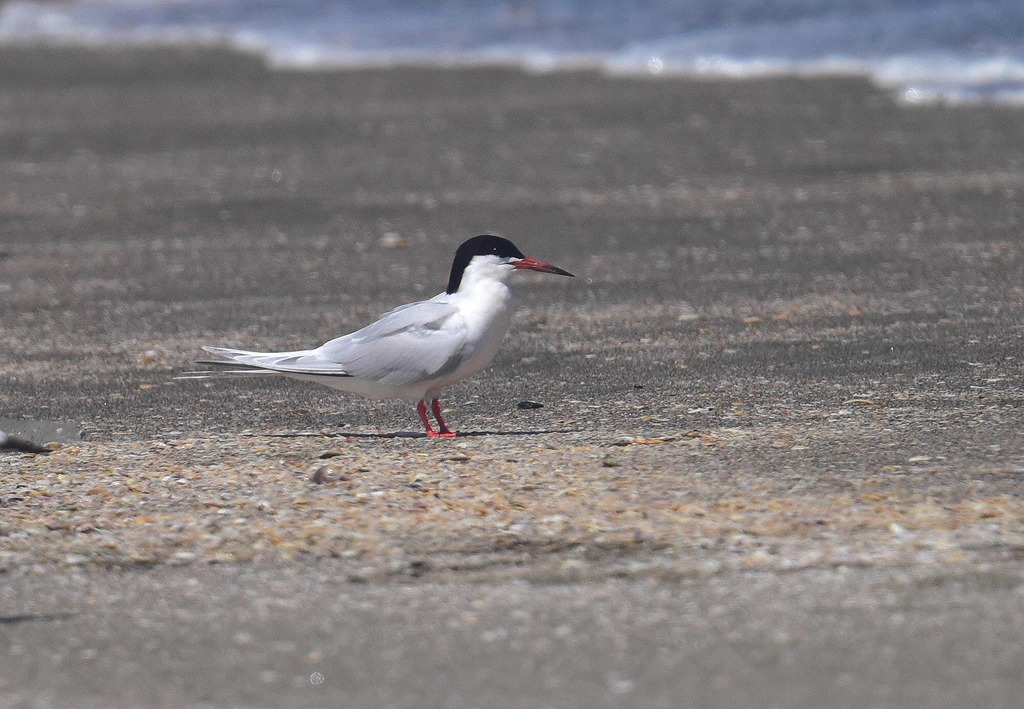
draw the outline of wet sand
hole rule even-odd
[[[224,53],[112,55],[51,51],[7,55],[0,65],[0,298],[0,413],[10,434],[38,430],[27,420],[73,422],[83,433],[46,456],[0,456],[0,566],[7,589],[0,601],[8,647],[0,697],[15,706],[87,694],[101,707],[129,698],[140,704],[419,706],[547,706],[677,706],[678,696],[702,705],[789,705],[824,698],[830,706],[1009,706],[1019,696],[1024,596],[1019,566],[1024,547],[1022,380],[1024,109],[901,105],[860,77],[727,82],[488,69],[401,69],[302,74],[270,72],[253,60]],[[478,232],[499,233],[579,278],[519,278],[520,313],[493,368],[448,393],[445,416],[468,436],[444,443],[395,433],[419,431],[414,408],[289,382],[201,383],[172,381],[208,343],[273,350],[313,345],[360,326],[394,305],[441,291],[457,243]],[[399,680],[375,683],[373,668],[391,653]],[[394,647],[359,641],[380,625],[395,635]],[[675,619],[659,644],[644,640],[665,617]],[[159,670],[131,658],[148,654],[175,661]],[[335,694],[309,695],[314,671]],[[359,622],[341,618],[347,603],[362,609]],[[359,662],[345,659],[346,640],[362,649]],[[410,650],[439,647],[432,660]]]

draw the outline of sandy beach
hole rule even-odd
[[[226,52],[3,50],[0,84],[0,430],[36,438],[64,426],[50,455],[0,453],[0,706],[36,706],[298,706],[1014,706],[1024,690],[1024,552],[1024,238],[1024,109],[1011,106],[904,105],[861,77],[706,80],[488,68],[272,72],[254,58]],[[271,350],[312,346],[361,326],[395,305],[443,291],[454,247],[476,233],[496,233],[577,275],[576,279],[518,278],[519,314],[493,367],[447,393],[444,415],[465,436],[450,442],[424,439],[412,405],[364,400],[298,382],[174,382],[208,344]]]

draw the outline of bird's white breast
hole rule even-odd
[[[514,309],[514,293],[508,285],[498,279],[488,278],[468,282],[455,294],[447,296],[449,302],[458,307],[467,329],[465,360],[455,370],[431,386],[431,395],[445,387],[478,372],[488,366],[495,356],[510,325]]]

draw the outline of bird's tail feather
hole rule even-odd
[[[282,373],[254,365],[248,365],[228,360],[197,360],[195,364],[213,367],[210,369],[180,372],[174,379],[179,380],[196,380],[270,376],[278,376]]]
[[[226,358],[222,360],[204,361],[203,364],[234,367],[244,370],[253,369],[259,371],[263,370],[288,375],[349,377],[343,365],[319,354],[317,350],[304,350],[288,352],[258,352],[215,347],[202,347],[205,351]]]
[[[262,377],[280,375],[302,378],[318,377],[329,377],[333,378],[350,376],[341,364],[319,356],[316,350],[306,350],[290,352],[258,352],[215,347],[202,347],[205,351],[222,357],[225,359],[201,360],[195,362],[208,368],[202,370],[183,372],[174,378],[181,380],[198,380],[249,377]]]

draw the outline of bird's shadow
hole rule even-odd
[[[345,438],[368,439],[395,439],[399,438],[420,439],[427,439],[428,435],[424,432],[408,431],[398,431],[382,433],[346,432],[329,433],[325,432],[307,433],[300,432],[288,433],[275,433],[261,434],[261,437],[278,438]],[[544,430],[482,431],[458,431],[456,437],[441,440],[458,440],[464,438],[494,436],[529,436],[564,433],[573,433],[580,432],[580,429],[543,429]]]

